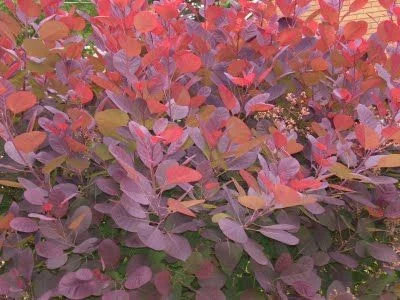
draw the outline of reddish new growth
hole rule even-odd
[[[213,299],[333,299],[368,298],[372,295],[382,295],[382,299],[395,299],[399,277],[398,236],[400,215],[398,181],[400,130],[400,7],[393,0],[379,0],[389,16],[378,23],[376,32],[366,36],[369,24],[363,20],[344,22],[345,17],[362,9],[369,1],[355,0],[346,6],[340,1],[318,0],[318,10],[311,11],[311,0],[209,1],[199,2],[176,0],[93,0],[91,16],[83,11],[60,0],[4,0],[0,5],[8,11],[0,13],[0,136],[4,150],[0,162],[2,190],[5,194],[0,217],[0,298],[15,299]]]

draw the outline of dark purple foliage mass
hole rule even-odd
[[[99,299],[110,300],[149,299],[194,299],[198,300],[249,299],[348,299],[381,294],[383,300],[400,298],[399,235],[400,203],[398,185],[400,161],[400,7],[392,0],[379,0],[391,18],[378,23],[376,31],[367,37],[369,23],[365,21],[342,22],[342,16],[361,10],[369,1],[355,0],[347,7],[340,1],[319,0],[319,9],[310,15],[311,0],[284,1],[205,1],[201,4],[174,0],[147,1],[141,0],[92,0],[97,12],[93,17],[73,7],[66,9],[62,0],[4,0],[8,12],[0,12],[0,133],[4,154],[0,160],[0,186],[17,190],[11,201],[2,203],[0,221],[0,296],[9,299]]]

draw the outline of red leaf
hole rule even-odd
[[[351,12],[355,12],[363,8],[368,2],[368,0],[356,0],[350,4],[349,9],[350,14]]]
[[[383,41],[386,42],[393,42],[400,41],[400,30],[399,26],[392,21],[388,20],[386,20],[379,23],[377,30],[378,37]]]
[[[294,10],[296,5],[296,1],[286,0],[276,0],[276,3],[279,8],[284,16],[289,17],[290,17],[294,14]]]
[[[353,119],[351,116],[342,114],[338,114],[334,117],[333,121],[335,128],[339,131],[343,131],[348,129],[352,127],[354,123]]]
[[[243,87],[247,87],[251,85],[253,82],[255,78],[255,73],[251,72],[247,74],[245,74],[243,78],[239,77],[231,76],[230,74],[226,73],[225,74],[228,78],[230,80],[235,84]]]
[[[93,99],[93,93],[90,87],[87,83],[80,81],[74,88],[76,93],[82,104],[85,104],[89,102]]]
[[[379,0],[379,2],[381,5],[382,6],[387,9],[389,9],[394,6],[394,0]]]
[[[138,13],[137,13],[134,18],[134,25],[137,31],[144,33],[150,32],[154,30],[158,25],[157,15],[149,11],[142,11]]]
[[[343,88],[337,88],[333,90],[333,95],[340,100],[342,100],[346,102],[348,102],[352,99],[352,95],[351,94],[347,89]]]
[[[28,153],[36,151],[40,146],[46,139],[47,136],[45,132],[39,131],[32,131],[30,132],[24,133],[19,135],[14,138],[13,142],[15,146],[16,149],[24,153]]]
[[[164,19],[167,20],[178,17],[179,16],[179,12],[175,3],[172,3],[164,2],[162,3],[161,3],[155,7],[155,11]]]
[[[175,60],[177,67],[180,71],[182,73],[190,73],[198,71],[202,65],[201,60],[198,56],[192,53],[185,53],[182,55],[180,55],[175,58]]]
[[[182,127],[175,125],[167,128],[159,135],[164,141],[164,143],[171,143],[176,141],[182,136],[183,132],[183,131]]]
[[[321,14],[324,18],[329,24],[334,25],[338,24],[339,20],[339,11],[337,8],[333,7],[326,2],[328,1],[323,0],[319,0],[320,10]]]
[[[141,52],[141,45],[139,41],[135,38],[128,36],[121,36],[118,40],[119,43],[121,47],[129,57],[138,56]]]
[[[344,26],[343,33],[346,40],[353,40],[361,38],[367,33],[368,27],[368,23],[365,21],[352,21],[350,22],[349,22]]]
[[[191,100],[189,92],[187,88],[183,85],[179,83],[175,83],[171,89],[172,96],[177,104],[183,106],[189,106],[190,104],[190,100]]]
[[[6,104],[7,108],[15,114],[17,114],[25,111],[31,108],[37,103],[37,99],[35,95],[31,92],[27,91],[17,91],[8,96],[6,100]]]
[[[31,18],[35,18],[39,16],[41,12],[41,8],[39,4],[35,3],[37,2],[33,0],[18,0],[18,6],[21,11],[27,16]]]
[[[218,91],[223,102],[225,106],[228,110],[232,110],[236,108],[239,104],[237,99],[236,97],[225,85],[221,84],[219,85],[218,86]]]
[[[273,132],[273,137],[275,145],[277,148],[281,148],[286,146],[288,142],[286,136],[282,134],[282,133],[277,130]]]
[[[170,185],[173,184],[180,184],[193,182],[198,181],[202,178],[202,174],[197,171],[187,167],[183,166],[175,165],[176,166],[169,167],[166,171],[166,184]]]
[[[239,172],[242,177],[246,182],[248,186],[253,188],[254,190],[259,191],[259,189],[260,189],[256,179],[247,171],[245,170],[240,170]]]

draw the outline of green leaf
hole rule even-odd
[[[351,170],[344,165],[340,163],[336,162],[330,169],[331,172],[338,177],[342,179],[353,179],[354,177]]]
[[[58,167],[62,165],[65,161],[67,159],[67,155],[63,155],[55,158],[50,161],[44,166],[42,170],[44,174],[49,174]]]
[[[120,136],[116,132],[117,128],[128,125],[129,119],[128,114],[118,109],[109,109],[95,113],[95,119],[97,123],[99,130],[102,134],[106,136],[110,136],[118,138]]]
[[[7,180],[0,180],[0,185],[9,187],[18,188],[22,188],[22,185],[18,182]]]

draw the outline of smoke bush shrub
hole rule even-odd
[[[310,1],[221,2],[205,1],[205,7],[179,0],[147,2],[143,0],[95,0],[97,14],[90,16],[73,7],[66,11],[61,0],[6,0],[7,12],[0,12],[0,135],[3,141],[4,155],[1,160],[1,185],[21,191],[3,211],[0,220],[1,259],[0,294],[11,299],[89,298],[116,299],[289,299],[350,299],[354,297],[394,299],[399,296],[399,260],[396,251],[400,202],[397,187],[400,134],[400,29],[399,25],[400,7],[390,0],[381,2],[391,18],[378,24],[377,31],[367,37],[368,23],[364,21],[341,22],[343,16],[360,10],[368,1],[356,0],[344,9],[341,2],[319,0],[320,9],[306,18],[301,16],[309,9]]]

